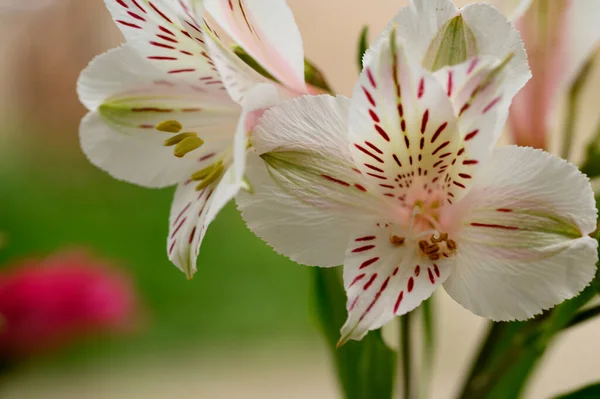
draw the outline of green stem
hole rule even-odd
[[[407,312],[404,316],[400,317],[400,340],[401,362],[402,375],[403,379],[401,399],[412,399],[411,362],[412,362],[411,358],[410,335],[411,314]]]
[[[431,297],[421,305],[423,332],[422,357],[422,362],[421,371],[419,379],[419,399],[427,399],[429,394],[429,388],[433,365],[435,342],[433,316],[433,298]]]
[[[561,155],[563,159],[568,159],[570,154],[574,136],[577,116],[578,104],[578,99],[590,72],[593,61],[591,58],[584,66],[569,90],[567,115],[565,120],[565,124],[563,134],[563,143]]]
[[[472,365],[469,373],[464,382],[459,398],[470,398],[471,393],[475,389],[477,384],[480,380],[478,377],[488,365],[492,353],[496,345],[500,340],[505,329],[505,323],[497,323],[491,322],[489,328],[488,333],[481,345],[476,359]]]

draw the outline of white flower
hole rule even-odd
[[[461,10],[461,15],[475,35],[480,55],[461,64],[431,72],[421,66],[436,30],[458,14],[456,9],[441,1],[416,1],[403,11],[365,58],[364,69],[351,97],[311,96],[290,100],[267,111],[250,137],[257,155],[249,155],[248,178],[257,189],[254,195],[239,193],[238,204],[249,227],[279,252],[300,263],[325,267],[343,264],[349,317],[342,329],[341,344],[349,339],[360,339],[370,330],[379,328],[395,316],[412,311],[441,285],[457,302],[474,313],[495,320],[525,320],[579,293],[594,277],[597,242],[588,236],[596,227],[596,204],[587,178],[569,163],[537,149],[515,147],[494,148],[506,119],[512,97],[530,76],[521,42],[513,27],[493,8],[481,4]]]
[[[83,72],[78,83],[78,95],[90,112],[83,120],[80,128],[81,144],[90,161],[116,178],[147,187],[178,186],[171,210],[167,248],[169,259],[190,277],[195,273],[200,244],[207,227],[221,209],[237,192],[243,183],[247,142],[246,134],[256,121],[262,110],[282,98],[306,93],[302,41],[291,12],[284,1],[224,0],[106,0],[107,7],[127,40],[126,44],[96,58]],[[277,80],[278,84],[260,75],[249,67],[224,45],[203,18],[203,7],[251,56]]]

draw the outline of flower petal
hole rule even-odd
[[[82,148],[92,163],[119,179],[150,187],[163,187],[183,180],[198,167],[198,159],[210,154],[222,151],[231,144],[240,113],[239,106],[231,101],[226,94],[219,96],[183,82],[163,78],[164,74],[145,62],[139,55],[124,46],[97,57],[82,73],[78,83],[78,92],[81,100],[92,112],[81,122],[80,135]],[[181,159],[173,156],[173,148],[162,145],[170,134],[157,131],[154,126],[165,120],[178,120],[184,129],[197,131],[206,144]]]
[[[509,146],[497,149],[489,163],[485,165],[475,185],[464,199],[448,210],[454,217],[461,220],[456,241],[458,245],[456,265],[444,287],[455,300],[476,314],[496,320],[524,320],[574,296],[588,284],[596,273],[597,243],[587,235],[596,229],[596,211],[593,193],[586,177],[572,165],[547,153],[529,148]]]
[[[236,183],[231,170],[228,170],[222,178],[200,191],[196,190],[196,182],[188,181],[179,185],[172,205],[169,221],[169,235],[167,241],[167,251],[169,259],[190,279],[197,270],[196,262],[198,257],[202,240],[209,225],[225,204],[234,197],[240,187],[239,183]]]
[[[349,126],[352,155],[358,168],[369,181],[370,187],[388,197],[403,201],[407,190],[419,187],[426,191],[439,186],[446,186],[445,176],[454,156],[459,150],[460,140],[456,118],[445,90],[433,75],[407,56],[401,43],[395,43],[393,37],[379,45],[379,52],[373,52],[355,87],[350,109]]]
[[[205,39],[211,55],[217,69],[222,77],[222,82],[232,99],[239,104],[243,104],[246,95],[255,85],[259,84],[272,83],[272,82],[258,73],[243,61],[220,41],[220,39],[210,32],[207,32]]]
[[[458,121],[461,140],[460,148],[457,153],[452,155],[452,166],[449,172],[449,181],[453,183],[448,188],[449,196],[453,198],[450,202],[458,201],[467,191],[470,185],[477,174],[478,166],[486,161],[491,154],[504,128],[512,98],[505,90],[505,84],[507,76],[507,64],[511,58],[503,60],[495,60],[488,57],[477,57],[456,66],[442,68],[434,74],[445,87]]]
[[[159,69],[179,79],[183,79],[209,89],[218,90],[223,87],[215,67],[205,48],[203,33],[196,15],[194,9],[183,1],[165,0],[104,0],[116,23],[131,46],[145,58]]]
[[[279,81],[290,88],[302,93],[306,92],[306,87],[304,81],[304,56],[302,40],[291,11],[284,0],[205,0],[205,8],[215,19],[226,32]]]
[[[461,9],[462,16],[476,38],[479,57],[489,57],[503,60],[511,54],[510,62],[504,67],[506,75],[502,83],[503,90],[509,98],[513,98],[520,89],[531,79],[532,75],[528,64],[526,51],[518,31],[498,10],[486,4],[476,3],[468,5]]]
[[[451,19],[460,15],[475,38],[478,56],[499,59],[505,59],[509,54],[513,54],[511,61],[507,66],[507,78],[504,84],[508,96],[512,97],[520,90],[531,77],[527,62],[527,57],[523,44],[517,31],[511,23],[497,10],[487,4],[470,4],[459,11],[450,0],[412,0],[409,6],[402,9],[372,44],[363,61],[365,65],[387,38],[392,29],[395,29],[399,41],[405,43],[406,51],[412,58],[423,61],[429,47],[441,28]]]
[[[373,199],[366,191],[361,175],[353,170],[353,163],[349,153],[346,135],[348,100],[342,97],[323,96],[303,97],[285,102],[266,111],[251,136],[251,141],[256,153],[250,156],[246,176],[254,190],[253,194],[241,192],[236,199],[249,228],[277,251],[302,264],[325,266],[333,266],[341,264],[350,233],[348,228],[361,220],[360,205],[369,206]]]
[[[390,32],[395,29],[399,39],[405,43],[406,51],[413,58],[419,62],[423,60],[428,49],[432,41],[442,27],[451,19],[459,14],[458,8],[449,0],[411,0],[409,5],[401,9],[395,17],[390,22],[378,37],[374,41],[363,57],[363,65],[369,63],[375,52],[380,51],[379,47],[384,41],[388,40]]]
[[[346,253],[344,264],[344,282],[348,297],[347,305],[349,316],[341,331],[340,345],[350,339],[359,340],[370,330],[380,328],[396,315],[402,315],[414,309],[430,296],[448,277],[452,269],[453,259],[442,259],[434,262],[417,254],[417,244],[413,243],[400,246],[394,245],[390,240],[390,227],[365,228],[353,235]]]

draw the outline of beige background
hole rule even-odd
[[[8,383],[7,399],[40,398],[50,399],[111,398],[262,398],[337,398],[336,388],[324,348],[314,342],[291,342],[275,349],[269,345],[234,354],[226,348],[216,348],[212,354],[173,354],[172,358],[155,358],[151,356],[124,364],[99,364],[87,367],[70,376],[41,374],[35,371],[24,372]],[[93,55],[119,43],[120,36],[100,0],[58,0],[54,6],[32,14],[4,10],[0,16],[3,38],[0,44],[1,59],[0,66],[0,108],[4,113],[13,112],[23,95],[35,99],[41,90],[61,97],[60,103],[31,108],[30,112],[47,113],[49,122],[59,110],[74,110],[73,124],[83,112],[74,95],[74,84],[77,73]],[[320,66],[336,90],[343,94],[349,94],[357,75],[356,56],[356,41],[359,30],[365,24],[370,25],[373,37],[406,2],[389,0],[289,0],[304,38],[307,57]],[[536,376],[526,398],[541,398],[600,378],[600,319],[572,331],[560,338]],[[481,335],[482,320],[461,308],[442,292],[437,295],[440,348],[437,356],[432,398],[450,398]],[[29,54],[30,58],[20,65],[14,57],[15,51]],[[592,116],[598,113],[595,107],[585,112]],[[36,54],[41,51],[45,54],[41,59]]]

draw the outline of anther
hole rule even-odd
[[[446,233],[441,233],[439,239],[438,237],[439,242],[444,241],[446,241],[448,238],[448,234]]]
[[[446,245],[449,250],[453,251],[457,249],[457,246],[455,241],[450,239],[446,241]]]
[[[402,246],[404,243],[406,238],[393,235],[390,237],[390,242],[394,245],[398,246]]]
[[[196,186],[196,190],[199,191],[207,187],[217,180],[221,175],[224,169],[224,167],[222,163],[218,163],[208,176],[201,182]]]
[[[196,172],[192,174],[191,179],[197,181],[199,181],[204,179],[210,175],[218,165],[223,163],[220,160],[219,162],[211,165]]]
[[[175,133],[179,133],[182,129],[182,125],[179,121],[173,120],[166,120],[156,125],[156,130],[163,131],[161,132]]]
[[[204,144],[204,141],[200,138],[196,136],[192,136],[194,137],[189,137],[185,138],[175,146],[174,153],[175,156],[180,158],[192,151],[200,147]]]
[[[164,146],[172,146],[177,144],[189,137],[196,137],[196,133],[186,132],[188,133],[181,133],[171,137],[165,140],[163,143]]]
[[[426,247],[423,252],[427,255],[431,255],[439,252],[440,250],[440,249],[439,245],[435,244],[433,244]]]
[[[433,254],[429,256],[429,259],[434,260],[439,260],[440,258],[440,254]]]
[[[424,252],[428,245],[428,242],[424,240],[422,240],[418,242],[419,248],[422,252]]]

